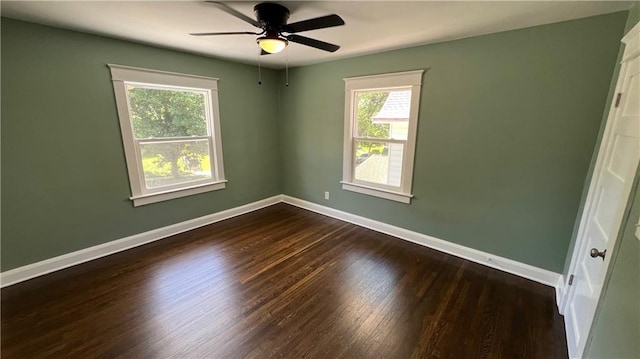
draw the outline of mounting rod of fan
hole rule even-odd
[[[344,21],[340,16],[333,14],[301,21],[290,24],[287,24],[290,14],[289,10],[285,7],[279,4],[266,2],[255,5],[254,10],[256,20],[249,17],[234,9],[225,3],[217,1],[207,1],[205,2],[213,4],[223,11],[237,18],[262,30],[261,32],[252,32],[248,31],[234,32],[220,32],[192,33],[189,35],[198,36],[237,35],[259,35],[256,41],[262,50],[262,54],[276,53],[281,51],[291,42],[300,44],[330,52],[336,52],[341,46],[295,34],[300,32],[344,25]]]

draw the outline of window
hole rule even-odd
[[[349,78],[345,78],[345,123],[343,173],[343,189],[410,204],[415,144],[421,84],[423,70],[407,72]]]
[[[147,204],[224,188],[225,184],[222,156],[217,90],[217,79],[129,67],[110,64],[126,159],[134,206]]]

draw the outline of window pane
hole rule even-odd
[[[207,126],[205,104],[205,98],[206,92],[202,92],[141,87],[128,84],[126,87],[133,129],[135,138],[166,137],[207,136]]]
[[[145,143],[140,144],[146,188],[154,188],[178,184],[212,178],[209,147],[208,140],[188,140],[186,141],[169,141]]]
[[[411,90],[386,90],[382,91],[378,91],[356,92],[356,113],[353,115],[357,117],[356,126],[356,132],[358,137],[364,137],[386,139],[407,139],[411,97]]]
[[[355,167],[355,171],[354,175],[356,180],[365,181],[392,186],[399,187],[401,183],[402,164],[404,148],[404,144],[400,143],[386,143],[374,142],[356,141]]]

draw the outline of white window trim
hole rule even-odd
[[[414,196],[411,194],[412,186],[418,114],[419,114],[420,94],[423,70],[410,71],[358,77],[344,78],[345,84],[345,111],[343,151],[343,173],[342,188],[346,190],[396,201],[409,204]],[[411,89],[411,105],[409,117],[408,136],[406,142],[402,166],[401,185],[397,187],[355,180],[354,175],[355,166],[353,153],[355,144],[354,137],[355,94],[359,91],[384,89],[399,88]]]
[[[107,64],[111,72],[124,148],[132,195],[129,199],[133,201],[134,207],[225,188],[226,182],[224,174],[218,97],[217,78],[153,70],[112,64]],[[155,190],[146,189],[140,151],[136,145],[137,141],[133,134],[132,122],[130,117],[126,87],[126,83],[138,83],[149,85],[179,87],[201,91],[208,93],[206,100],[210,105],[210,113],[207,113],[209,135],[203,137],[209,141],[212,177],[210,180],[187,183],[178,187],[166,187]]]

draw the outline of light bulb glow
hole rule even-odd
[[[257,40],[257,41],[261,49],[269,53],[276,53],[280,52],[288,45],[288,41],[284,39],[280,38],[270,38],[264,37]]]

